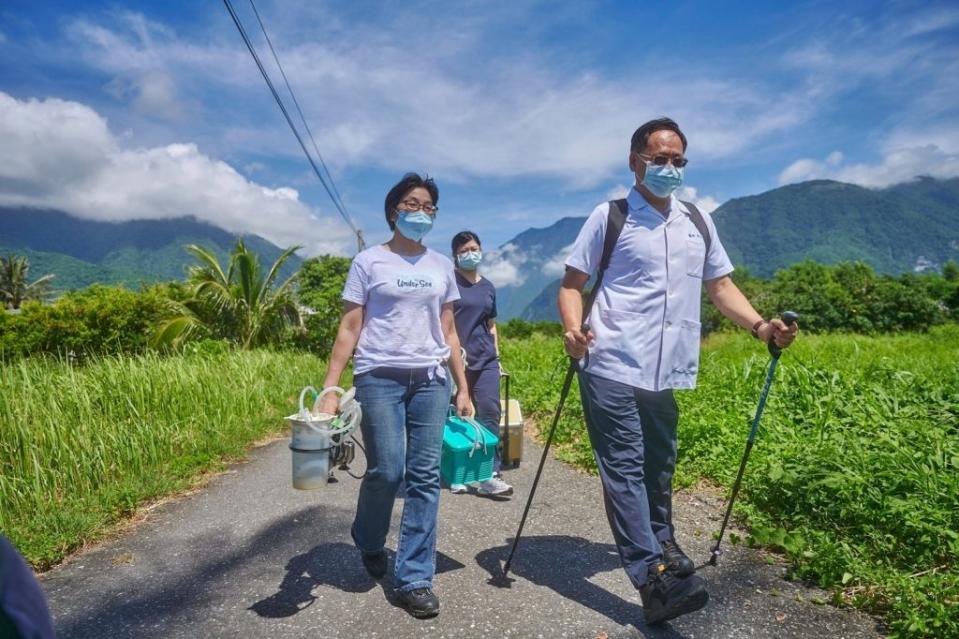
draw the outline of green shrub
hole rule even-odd
[[[537,321],[533,322],[524,320],[518,318],[514,318],[504,322],[497,324],[497,332],[501,339],[524,339],[534,335],[555,336],[561,336],[563,333],[562,325],[556,322],[544,321]]]
[[[771,280],[761,280],[736,270],[731,277],[764,317],[773,317],[788,309],[799,312],[801,328],[807,332],[847,332],[869,334],[907,331],[922,332],[942,323],[959,319],[959,281],[934,273],[894,276],[877,274],[870,266],[862,262],[850,262],[827,265],[808,260],[778,271]],[[704,336],[720,330],[730,330],[735,327],[710,303],[704,288],[702,320]]]
[[[293,337],[296,344],[318,354],[325,356],[331,351],[338,329],[343,307],[341,296],[351,263],[349,258],[329,256],[321,256],[304,261],[297,276],[298,302],[311,310],[304,314],[305,333]]]
[[[95,285],[85,289],[68,293],[49,305],[33,302],[24,303],[18,315],[6,315],[0,325],[0,357],[7,360],[24,356],[44,354],[82,359],[90,356],[114,353],[138,353],[146,350],[150,332],[154,324],[168,314],[166,288],[158,285],[135,293],[124,288]]]

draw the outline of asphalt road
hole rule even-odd
[[[284,440],[253,450],[248,461],[213,479],[204,489],[151,509],[140,523],[117,539],[77,555],[42,578],[60,638],[258,637],[385,638],[559,637],[612,639],[622,637],[695,638],[877,637],[876,621],[860,613],[815,603],[824,593],[783,580],[783,567],[768,564],[758,551],[728,544],[718,566],[703,569],[712,597],[706,609],[655,627],[645,627],[639,598],[623,573],[606,523],[599,481],[550,458],[513,565],[513,580],[507,585],[493,579],[506,557],[541,452],[528,442],[523,466],[505,475],[518,491],[512,501],[498,502],[471,495],[442,494],[437,573],[434,586],[443,607],[439,618],[418,621],[393,604],[389,589],[367,577],[348,535],[360,482],[339,471],[340,481],[316,492],[294,491],[290,484],[290,453]],[[721,498],[702,491],[682,491],[676,495],[675,517],[679,542],[698,563],[708,555],[709,533],[717,529],[723,506]],[[394,548],[402,501],[397,500],[388,547]]]

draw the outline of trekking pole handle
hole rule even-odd
[[[798,313],[791,311],[784,311],[781,316],[783,321],[787,326],[791,326],[796,323],[799,318]],[[778,359],[782,353],[782,349],[776,345],[774,338],[771,336],[767,344],[768,349],[770,354],[773,358]]]

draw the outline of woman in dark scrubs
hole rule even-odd
[[[475,407],[477,420],[493,433],[499,435],[501,408],[499,396],[499,386],[501,370],[495,320],[496,314],[496,293],[494,285],[487,279],[479,275],[477,268],[482,260],[482,251],[479,237],[471,231],[462,231],[452,239],[452,250],[460,299],[454,302],[454,315],[456,330],[466,354],[466,375],[471,399]],[[481,495],[501,498],[511,496],[514,488],[500,478],[501,455],[498,449],[495,454],[493,478],[476,484],[476,492]],[[464,484],[455,484],[450,487],[452,493],[464,493],[469,490]]]

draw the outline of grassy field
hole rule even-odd
[[[924,334],[873,338],[853,336],[805,336],[783,356],[736,511],[753,531],[748,542],[782,550],[792,563],[792,573],[831,589],[836,603],[851,603],[885,615],[895,635],[903,637],[959,637],[959,334],[959,326]],[[38,569],[49,566],[86,541],[95,539],[143,502],[191,485],[198,475],[244,454],[250,443],[280,428],[299,388],[321,377],[324,364],[311,355],[261,352],[199,352],[178,357],[109,358],[84,366],[30,359],[0,367],[0,527]],[[728,487],[732,483],[768,363],[764,348],[746,336],[718,335],[705,344],[698,390],[677,395],[682,410],[677,484],[686,486],[704,478]],[[527,416],[545,428],[556,403],[565,366],[558,339],[537,335],[521,340],[504,340],[504,361]],[[557,436],[559,457],[586,469],[595,469],[575,388]]]
[[[792,563],[792,574],[831,589],[836,603],[854,604],[885,615],[894,634],[903,637],[958,637],[959,631],[959,327],[951,326],[929,334],[869,338],[854,336],[805,336],[782,356],[736,512],[752,527],[749,542],[782,550]],[[717,335],[705,343],[698,390],[676,393],[681,410],[678,485],[688,485],[702,477],[728,487],[734,480],[769,359],[761,345],[744,335]],[[525,413],[546,429],[556,404],[565,367],[558,339],[534,336],[522,341],[504,342],[504,363],[513,376],[514,393],[522,400]],[[559,456],[590,471],[596,468],[583,426],[578,391],[573,390],[557,435]]]
[[[33,565],[45,569],[72,549],[98,536],[146,500],[189,486],[201,472],[221,468],[223,461],[242,456],[250,443],[283,426],[282,416],[291,413],[298,388],[322,378],[324,364],[314,356],[260,351],[197,353],[180,357],[107,358],[83,367],[29,358],[0,368],[0,526]]]

